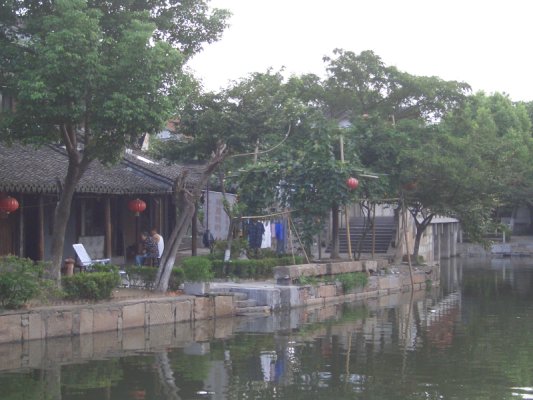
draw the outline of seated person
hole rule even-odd
[[[162,236],[158,232],[156,228],[152,228],[150,232],[152,238],[156,244],[158,248],[158,258],[161,259],[164,249],[164,241]]]
[[[142,266],[146,259],[158,259],[158,248],[156,244],[151,236],[150,237],[146,231],[141,234],[141,242],[143,250],[142,249],[142,254],[136,255],[135,260],[137,266]]]

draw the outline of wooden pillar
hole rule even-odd
[[[104,210],[105,216],[104,214],[105,236],[105,258],[112,258],[112,233],[111,210],[111,201],[110,197],[106,197],[104,201]]]
[[[85,232],[86,214],[86,203],[85,199],[81,199],[80,212],[80,236],[85,236]]]
[[[332,206],[331,211],[332,222],[331,226],[332,230],[331,234],[332,236],[330,258],[339,258],[339,239],[338,235],[339,229],[339,206],[336,204]]]
[[[196,201],[194,212],[192,217],[191,232],[192,237],[191,238],[191,255],[196,257],[197,253],[197,237],[198,229],[197,222],[198,208],[198,204]]]
[[[158,231],[158,233],[162,235],[163,229],[162,223],[163,219],[162,215],[163,207],[163,199],[164,198],[160,197],[155,200],[155,207],[156,211],[155,216],[154,226]]]
[[[348,257],[349,260],[353,260],[353,255],[352,251],[351,238],[350,226],[349,215],[349,209],[347,205],[344,207],[345,215],[346,233]]]
[[[37,256],[38,260],[42,261],[44,260],[45,252],[44,226],[44,201],[42,193],[38,199],[38,252]]]
[[[24,257],[25,255],[24,247],[25,242],[24,237],[25,239],[24,222],[24,196],[22,193],[20,196],[19,202],[20,206],[19,213],[19,229],[18,234],[19,232],[18,249],[18,256],[20,257]]]

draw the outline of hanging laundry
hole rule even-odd
[[[264,225],[260,222],[251,220],[249,223],[247,228],[248,232],[248,236],[249,248],[256,249],[260,248],[265,230]]]
[[[261,247],[262,248],[271,248],[272,243],[271,228],[271,223],[268,221],[263,224],[264,226],[264,233],[262,238]]]
[[[285,222],[282,220],[280,220],[275,223],[276,250],[277,254],[284,254],[285,252]]]

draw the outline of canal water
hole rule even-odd
[[[119,336],[115,333],[0,346],[0,400],[43,399],[162,399],[472,399],[533,399],[533,259],[462,259],[458,258],[443,263],[441,285],[424,292],[397,294],[360,303],[303,310],[269,317],[237,318],[140,330],[128,331]]]

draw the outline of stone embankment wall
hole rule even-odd
[[[126,329],[159,325],[194,320],[203,320],[234,315],[234,302],[232,296],[216,296],[206,297],[180,296],[178,297],[167,297],[118,301],[103,304],[71,305],[37,308],[30,310],[15,311],[0,315],[0,343],[15,342],[66,336],[73,336],[110,331],[116,331],[121,332]]]
[[[27,371],[31,369],[57,369],[64,365],[77,364],[89,361],[128,356],[151,352],[165,352],[175,348],[183,348],[186,354],[202,355],[208,353],[212,339],[228,339],[241,332],[262,334],[276,332],[280,330],[291,330],[293,339],[311,341],[315,338],[333,335],[348,337],[353,331],[366,332],[371,336],[379,318],[388,318],[388,312],[381,316],[376,315],[345,324],[322,326],[311,331],[299,328],[314,323],[341,319],[344,311],[340,304],[328,304],[327,306],[298,308],[260,318],[221,318],[206,320],[184,322],[123,330],[118,335],[116,331],[98,333],[90,335],[70,336],[14,343],[0,344],[0,372],[11,371]],[[384,307],[397,307],[403,305],[408,306],[424,300],[425,292],[419,290],[412,295],[408,292],[398,293],[365,300],[360,304],[368,311],[372,313]]]
[[[411,278],[406,267],[391,267],[387,274],[369,276],[367,285],[345,293],[340,283],[325,283],[315,286],[307,285],[301,286],[291,284],[299,276],[326,275],[360,271],[374,267],[376,272],[382,267],[375,261],[334,263],[301,265],[276,269],[276,278],[286,284],[249,283],[237,284],[222,283],[213,285],[211,295],[206,297],[186,296],[151,298],[117,301],[99,304],[70,305],[35,308],[28,310],[11,311],[0,315],[0,343],[20,342],[57,337],[77,336],[102,332],[116,332],[120,334],[129,329],[192,321],[208,320],[236,315],[238,304],[234,292],[246,293],[249,299],[255,299],[258,305],[266,306],[271,310],[283,310],[311,306],[319,307],[331,304],[378,297],[411,290]],[[439,272],[437,266],[417,271],[413,274],[414,290],[424,290],[428,279],[437,284],[439,279]]]
[[[274,274],[279,284],[277,288],[280,292],[280,302],[272,301],[273,309],[280,308],[280,309],[310,306],[323,305],[333,302],[348,302],[361,299],[383,296],[392,293],[410,290],[411,286],[411,279],[407,265],[391,267],[386,260],[366,260],[362,261],[339,262],[320,264],[311,264],[281,267],[275,268]],[[372,275],[368,277],[368,282],[365,287],[356,287],[345,293],[341,282],[321,283],[317,285],[291,285],[301,277],[317,277],[364,271],[372,271]],[[413,273],[413,290],[422,290],[426,288],[428,279],[434,284],[438,284],[440,277],[440,269],[436,266],[415,269]]]
[[[372,272],[376,272],[389,266],[388,260],[383,259],[378,260],[348,261],[322,263],[304,264],[300,265],[282,266],[274,268],[274,277],[279,284],[289,284],[293,283],[301,277],[313,277],[333,275],[354,272],[361,272],[365,271]]]
[[[533,239],[530,237],[519,237],[517,238],[513,237],[511,242],[503,243],[494,243],[489,247],[485,248],[481,244],[469,243],[460,243],[459,248],[462,256],[479,257],[533,257]]]

